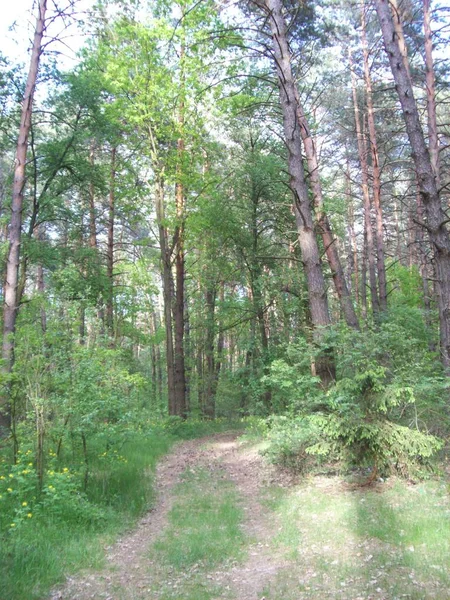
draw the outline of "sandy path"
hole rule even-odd
[[[233,481],[241,498],[245,516],[243,525],[246,536],[250,541],[247,561],[234,566],[229,571],[217,570],[207,576],[227,591],[223,598],[239,600],[260,600],[264,589],[273,579],[280,569],[286,568],[286,561],[274,554],[268,543],[276,529],[276,523],[259,501],[259,489],[274,478],[274,472],[263,462],[256,449],[250,445],[240,444],[237,434],[219,434],[208,438],[179,443],[174,449],[157,467],[156,478],[157,500],[154,509],[144,516],[133,531],[125,535],[107,550],[107,566],[101,571],[84,573],[67,579],[66,584],[52,593],[51,600],[153,600],[160,596],[154,591],[162,571],[149,559],[149,547],[159,538],[167,523],[167,516],[174,500],[173,487],[180,481],[180,476],[186,468],[203,467],[211,469],[219,468],[225,471],[227,477]],[[172,573],[173,581],[178,581],[177,573]]]

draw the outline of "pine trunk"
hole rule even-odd
[[[373,234],[371,218],[371,203],[369,191],[367,153],[364,137],[361,126],[357,95],[356,76],[352,67],[352,62],[351,55],[349,52],[352,87],[352,93],[353,99],[358,152],[359,159],[361,170],[361,183],[363,198],[364,224],[364,231],[366,242],[366,260],[368,264],[370,293],[372,306],[372,310],[375,315],[379,312],[379,300],[378,296],[374,253]]]
[[[414,95],[413,88],[409,72],[406,51],[399,14],[395,4],[391,6],[388,0],[376,0],[375,5],[381,26],[385,47],[389,60],[401,106],[412,151],[413,158],[426,218],[426,226],[433,249],[436,268],[436,275],[441,303],[439,312],[441,349],[442,361],[446,372],[450,375],[450,236],[446,226],[447,218],[442,208],[438,189],[429,151],[426,144]]]
[[[275,59],[280,95],[280,100],[283,116],[284,135],[288,153],[288,167],[290,178],[290,187],[294,196],[294,209],[301,252],[306,275],[310,310],[315,342],[320,343],[323,336],[323,331],[330,323],[326,287],[321,266],[319,249],[314,229],[314,223],[309,201],[302,158],[302,143],[298,118],[298,105],[296,99],[296,85],[292,74],[291,57],[288,44],[286,23],[282,12],[283,8],[281,0],[265,0],[265,6],[269,14],[269,19],[273,42],[273,55]],[[329,355],[320,357],[316,364],[316,372],[325,386],[334,378],[334,362]]]
[[[384,253],[383,224],[383,219],[381,201],[381,176],[379,162],[378,147],[375,123],[374,111],[372,93],[372,83],[370,73],[369,60],[369,56],[366,33],[365,8],[363,1],[362,8],[362,39],[364,66],[364,76],[366,96],[367,113],[367,117],[372,166],[372,179],[373,201],[375,212],[375,231],[376,249],[379,301],[380,310],[385,311],[387,308],[387,283]]]
[[[298,91],[296,94],[297,103],[298,117],[301,128],[301,135],[307,161],[311,188],[314,199],[315,210],[318,228],[322,238],[325,251],[332,275],[335,288],[346,323],[352,328],[359,329],[358,319],[354,308],[353,303],[347,284],[338,251],[337,241],[332,231],[328,217],[323,208],[323,195],[316,149],[299,96]]]

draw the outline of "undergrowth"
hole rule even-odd
[[[7,459],[0,462],[0,600],[34,600],[42,597],[67,574],[82,568],[99,568],[103,560],[105,543],[110,543],[120,531],[132,525],[143,512],[150,508],[154,499],[153,474],[158,459],[168,451],[174,442],[233,428],[238,424],[221,421],[204,423],[168,419],[155,422],[148,422],[119,432],[113,427],[87,439],[85,456],[79,437],[69,440],[58,450],[58,443],[48,444],[41,488],[33,460],[34,450],[23,445],[17,456],[17,463],[11,467]]]

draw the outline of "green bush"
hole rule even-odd
[[[405,477],[422,472],[433,465],[431,459],[442,446],[442,441],[426,429],[426,421],[443,423],[444,409],[448,384],[423,339],[412,337],[401,324],[388,320],[372,331],[359,332],[346,329],[332,329],[325,343],[327,348],[334,346],[338,380],[326,391],[322,390],[310,372],[310,361],[320,349],[312,347],[304,341],[287,349],[285,357],[274,362],[267,378],[281,406],[283,398],[285,416],[274,420],[270,424],[268,456],[273,461],[304,472],[325,460],[339,461],[343,468],[362,467],[371,469],[373,475],[395,473]]]

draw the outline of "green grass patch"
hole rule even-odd
[[[450,598],[450,503],[446,484],[431,481],[414,486],[398,481],[389,489],[386,485],[382,490],[350,491],[337,479],[317,478],[291,491],[277,489],[270,492],[264,500],[280,518],[280,531],[275,543],[277,551],[285,553],[298,567],[281,572],[264,594],[270,600],[292,600],[322,598],[402,598],[418,599],[433,598],[441,600]]]
[[[211,471],[204,469],[190,469],[185,472],[182,483],[177,486],[175,493],[177,498],[169,514],[169,526],[153,547],[159,559],[176,569],[185,569],[195,566],[203,568],[210,568],[226,561],[242,558],[243,535],[241,527],[242,511],[239,505],[239,498],[233,484],[229,481],[224,479],[220,471]]]

